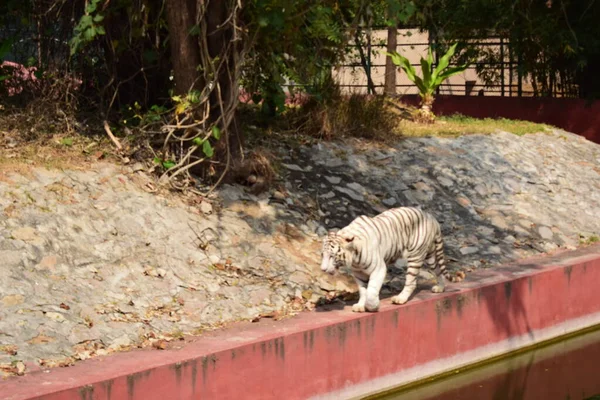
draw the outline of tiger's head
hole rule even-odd
[[[356,252],[356,245],[355,236],[338,232],[330,232],[323,240],[321,270],[333,275],[335,271],[343,267],[349,268],[352,264],[354,255]]]

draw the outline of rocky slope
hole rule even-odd
[[[556,132],[519,137],[508,133],[466,136],[455,139],[426,138],[405,140],[391,146],[358,141],[326,143],[283,149],[279,153],[282,176],[278,186],[258,197],[248,193],[240,186],[225,185],[212,200],[194,206],[146,192],[149,178],[138,168],[99,164],[87,171],[62,171],[34,169],[29,173],[5,175],[0,182],[0,372],[22,372],[24,365],[65,365],[77,360],[146,343],[162,348],[162,341],[210,329],[235,320],[289,315],[313,307],[317,301],[356,290],[348,276],[324,277],[319,270],[320,237],[329,229],[342,227],[359,214],[373,215],[392,206],[416,205],[434,213],[442,224],[451,269],[467,271],[562,248],[573,248],[593,239],[600,229],[600,147],[570,133]],[[385,293],[402,289],[402,271],[392,268],[384,289]]]

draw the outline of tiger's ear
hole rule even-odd
[[[351,243],[354,241],[355,237],[355,235],[353,234],[345,233],[338,235],[341,237],[347,242],[345,243]]]

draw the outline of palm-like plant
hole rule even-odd
[[[449,68],[449,61],[454,54],[458,43],[454,43],[440,59],[438,64],[434,69],[433,64],[433,56],[431,46],[428,50],[428,55],[426,59],[421,56],[422,78],[417,75],[415,69],[407,58],[401,55],[397,51],[385,53],[391,57],[393,63],[401,68],[407,75],[408,79],[412,81],[418,88],[421,99],[420,118],[426,122],[433,122],[435,116],[432,111],[432,107],[434,100],[434,94],[436,90],[444,81],[452,76],[461,73],[469,67],[469,63]]]

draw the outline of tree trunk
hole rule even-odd
[[[211,120],[216,120],[223,110],[235,110],[239,101],[239,91],[238,78],[236,69],[240,50],[238,43],[233,42],[234,36],[233,28],[225,23],[230,17],[229,1],[221,0],[209,2],[207,6],[208,30],[207,36],[208,50],[211,57],[222,56],[223,49],[229,46],[234,46],[231,50],[226,52],[226,57],[223,61],[224,65],[217,81],[221,91],[213,91],[211,95]],[[235,112],[232,112],[230,120],[221,121],[222,128],[227,134],[226,139],[219,142],[216,150],[218,158],[224,160],[228,151],[233,159],[239,158],[241,154],[242,137],[238,128]],[[223,25],[227,26],[227,29],[222,29]],[[222,103],[219,105],[219,96]]]
[[[433,123],[435,120],[435,115],[432,110],[434,99],[434,95],[424,95],[421,100],[420,108],[418,112],[418,121],[425,123]]]
[[[195,24],[196,12],[196,0],[170,0],[166,2],[166,14],[169,31],[169,36],[173,67],[175,84],[175,92],[178,94],[184,94],[191,90],[203,86],[197,68],[201,64],[199,44],[196,37],[189,34],[190,31]]]
[[[371,76],[371,69],[366,57],[364,53],[363,45],[362,41],[360,37],[361,32],[358,28],[355,32],[354,36],[361,62],[361,64],[365,72],[367,79],[367,84],[368,92],[375,94],[375,86]]]
[[[391,96],[396,95],[396,78],[397,74],[396,70],[397,68],[392,61],[391,57],[386,57],[385,76],[385,86],[384,91],[386,95]],[[388,27],[387,36],[387,52],[397,51],[397,26]]]
[[[239,17],[231,14],[236,3],[230,0],[209,1],[205,0],[169,0],[166,7],[171,47],[171,54],[176,90],[177,94],[185,94],[191,89],[203,90],[208,81],[211,85],[208,102],[210,110],[209,115],[203,126],[208,131],[215,123],[220,128],[221,136],[215,144],[215,150],[212,160],[219,162],[199,164],[192,172],[206,178],[221,176],[221,172],[226,172],[232,163],[241,156],[241,139],[235,119],[235,112],[238,102],[238,69],[240,49],[240,41],[234,41],[233,22]],[[189,33],[196,25],[200,28],[197,36]],[[198,13],[204,20],[196,21]],[[218,74],[213,80],[213,73]]]

